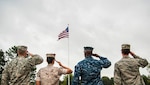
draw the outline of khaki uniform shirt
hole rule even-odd
[[[63,68],[54,67],[52,64],[48,64],[48,66],[40,69],[37,74],[37,76],[36,81],[40,81],[41,83],[41,85],[59,85],[59,79],[62,74],[66,74],[67,72],[67,70]]]
[[[146,59],[143,59],[138,56],[135,55],[134,57],[136,58],[131,58],[128,56],[127,56],[123,58],[119,61],[116,63],[115,62],[114,79],[114,85],[145,85],[145,84],[141,76],[139,71],[139,67],[143,67],[144,68],[147,64],[148,66],[148,63]]]
[[[41,58],[39,55],[32,55],[34,56],[30,58],[26,58],[22,56],[19,56],[15,59],[14,59],[8,63],[4,69],[3,73],[2,74],[2,78],[1,85],[29,85],[30,81],[30,74],[32,67],[43,62],[42,56]]]

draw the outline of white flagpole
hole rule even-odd
[[[68,37],[68,68],[70,63],[69,62],[69,39],[70,35],[69,37],[70,33],[69,24],[68,25],[68,32],[69,30]],[[68,85],[70,85],[70,74],[68,74]]]
[[[65,37],[68,37],[68,66],[69,68],[69,36],[70,38],[69,34],[69,30],[70,32],[69,27],[69,23],[67,29],[68,27],[68,36],[66,35]],[[59,37],[63,34],[64,31],[58,35],[58,40],[57,41],[61,39],[62,38],[64,38],[64,36],[63,37]],[[68,73],[67,77],[68,75],[68,83],[67,81],[68,85],[70,85],[70,75]]]

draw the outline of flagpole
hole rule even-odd
[[[68,36],[68,68],[70,63],[69,62],[69,37],[71,36]],[[70,85],[70,75],[68,73],[68,85]],[[69,23],[68,26],[69,33],[70,35]]]
[[[68,68],[70,63],[69,62],[69,25],[68,23],[68,27],[64,30],[58,35],[58,40],[57,41],[63,38],[68,38]],[[70,77],[68,73],[67,77],[68,75],[68,85],[70,85]]]

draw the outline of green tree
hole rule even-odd
[[[0,53],[0,85],[1,85],[1,83],[2,71],[4,70],[4,66],[6,62],[5,60],[4,53],[1,48]]]
[[[5,52],[6,54],[7,61],[11,61],[12,59],[16,58],[17,54],[17,48],[18,47],[14,46],[10,48]]]
[[[61,80],[59,85],[68,85],[68,76],[69,75],[70,81],[70,85],[71,85],[72,80],[73,76],[74,75],[70,74],[67,75],[65,75],[62,82]]]
[[[114,78],[112,76],[110,80],[111,84],[112,85],[114,85]]]
[[[150,85],[150,80],[147,76],[143,75],[142,76],[145,83],[145,85]]]
[[[108,78],[110,77],[104,76],[103,75],[102,80],[104,84],[105,85],[113,85],[113,83],[111,79]]]

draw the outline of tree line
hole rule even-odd
[[[0,85],[1,85],[1,81],[2,73],[4,69],[4,67],[7,63],[8,62],[15,58],[17,55],[17,48],[18,47],[14,46],[10,48],[6,51],[4,52],[1,48],[0,51]],[[103,75],[102,80],[104,84],[105,85],[114,85],[113,82],[113,77],[110,78],[106,76],[104,76]],[[30,81],[30,85],[35,85],[35,79],[36,71],[36,67],[33,67],[32,70],[31,74],[30,72],[31,77]],[[140,75],[142,76],[145,83],[145,85],[150,85],[150,75]],[[62,81],[60,81],[59,85],[68,85],[68,75],[66,75],[64,76]],[[73,75],[71,74],[69,74],[70,84],[71,85],[72,79],[73,79]],[[147,70],[150,74],[150,63],[147,67]]]

